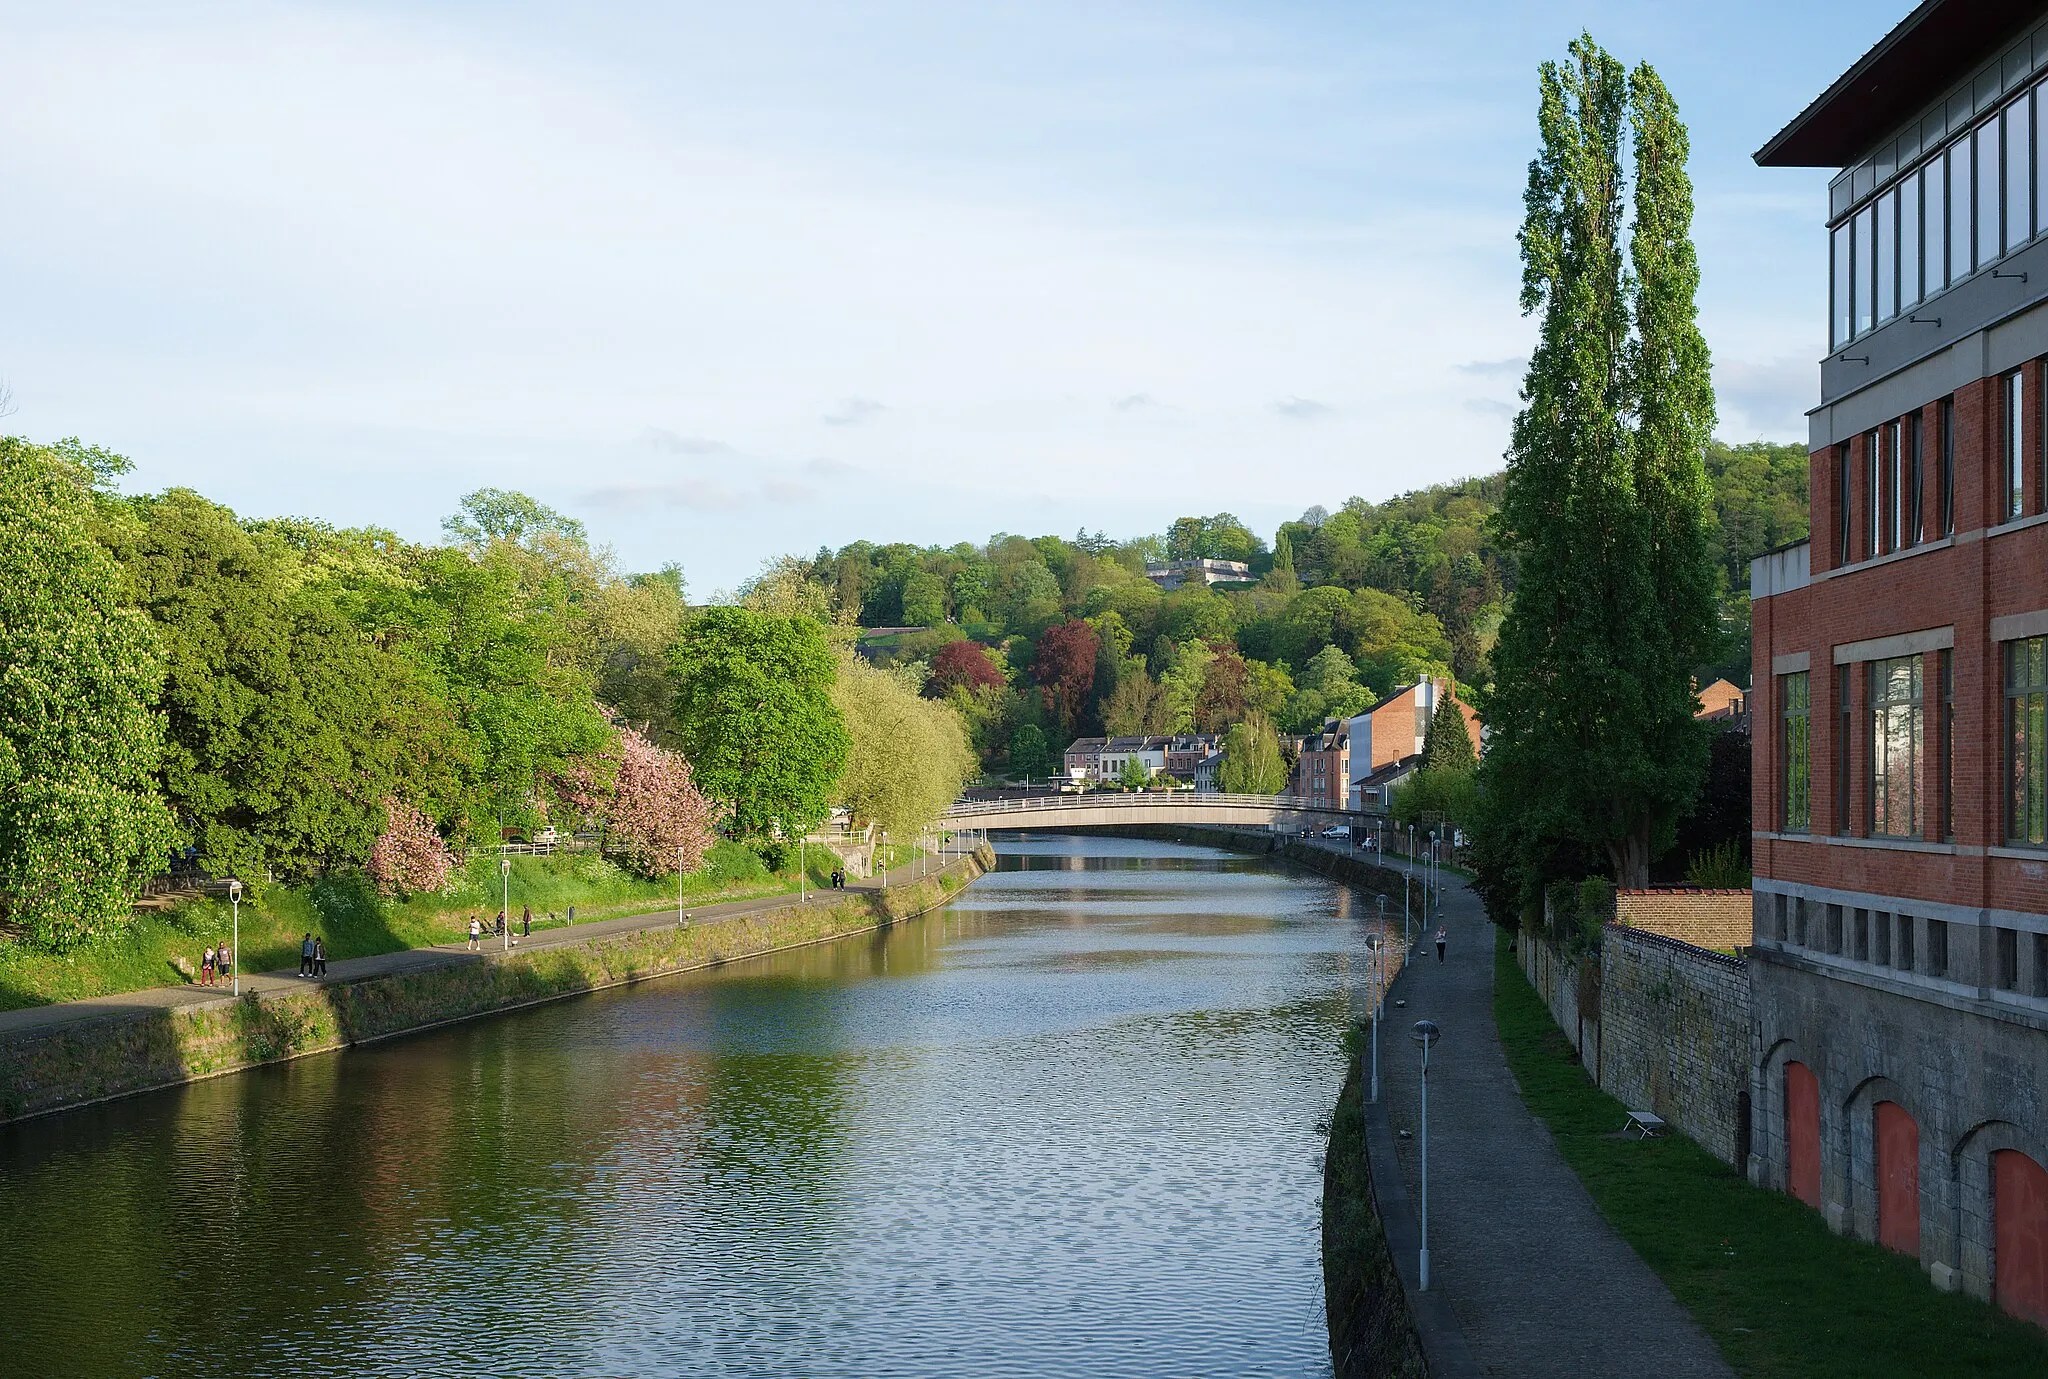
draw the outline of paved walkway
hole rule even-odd
[[[155,1010],[189,1006],[226,1005],[234,999],[228,986],[184,984],[0,1012],[0,1035],[42,1030],[85,1021],[139,1016]],[[324,979],[301,978],[292,969],[243,974],[241,989],[261,996],[316,985],[331,985],[396,973],[486,960],[489,953],[502,951],[506,941],[486,935],[482,953],[470,951],[466,941],[349,959],[330,959]],[[514,951],[584,943],[596,938],[632,933],[676,923],[676,909],[547,928],[517,942]],[[687,908],[692,923],[712,923],[796,904],[797,896],[784,894]],[[900,869],[894,884],[911,884],[924,878],[915,868]],[[848,890],[881,890],[879,881],[848,879]],[[821,903],[834,893],[812,890],[807,899]]]
[[[1643,1376],[1733,1376],[1716,1348],[1655,1275],[1603,1219],[1545,1128],[1524,1105],[1499,1043],[1492,1014],[1494,930],[1464,884],[1447,879],[1444,904],[1449,958],[1439,965],[1428,933],[1418,933],[1416,953],[1393,985],[1380,1029],[1381,1076],[1385,1115],[1380,1136],[1368,1135],[1376,1180],[1384,1175],[1388,1151],[1397,1157],[1410,1213],[1419,1205],[1419,1138],[1397,1139],[1400,1130],[1419,1136],[1419,1051],[1409,1036],[1416,1019],[1434,1019],[1443,1032],[1430,1057],[1430,1204],[1431,1290],[1440,1292],[1465,1343],[1435,1367],[1446,1373],[1510,1375],[1523,1379],[1639,1379]],[[1413,1294],[1416,1271],[1412,1220],[1386,1223],[1403,1277]]]

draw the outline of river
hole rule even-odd
[[[1000,866],[943,912],[872,935],[729,965],[0,1129],[0,1373],[41,1376],[506,1375],[1327,1375],[1319,1257],[1320,1130],[1343,1075],[1339,1046],[1365,910],[1343,887],[1257,859],[1161,843],[1040,834],[999,845]]]

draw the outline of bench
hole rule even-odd
[[[1632,1134],[1641,1139],[1660,1137],[1666,1132],[1667,1124],[1663,1118],[1649,1111],[1631,1110],[1628,1114],[1623,1134]]]

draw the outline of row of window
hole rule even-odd
[[[1952,975],[1949,924],[1937,919],[1836,904],[1811,904],[1803,897],[1790,897],[1776,894],[1773,911],[1774,935],[1778,941],[1895,970],[1946,979]],[[1982,984],[2004,991],[2048,998],[2048,934],[2027,933],[2001,926],[1993,930],[1992,965]],[[2031,981],[2023,994],[2020,955],[2023,940],[2034,947]]]
[[[1953,652],[1942,652],[1876,660],[1860,666],[1867,681],[1860,734],[1852,694],[1857,665],[1839,666],[1836,693],[1840,722],[1835,743],[1836,832],[1846,834],[1851,813],[1851,743],[1860,736],[1868,745],[1868,779],[1863,822],[1870,837],[1953,839],[1953,747],[1955,712]],[[2004,743],[2002,806],[2005,841],[2015,846],[2048,846],[2048,638],[2036,637],[2004,643]],[[1788,833],[1811,829],[1813,784],[1811,684],[1808,671],[1780,676],[1781,827]],[[1927,738],[1930,700],[1933,713],[1934,751]],[[1942,775],[1937,790],[1931,774],[1936,766]]]
[[[2025,92],[1951,143],[1831,230],[1831,347],[1838,347],[1895,317],[2027,244],[2048,226],[2048,132],[2041,128],[2048,111],[2048,94],[2037,88]]]
[[[1938,490],[1931,505],[1926,494],[1928,447],[1923,414],[1917,411],[1879,426],[1865,435],[1860,466],[1848,441],[1836,445],[1834,502],[1837,516],[1837,565],[1909,548],[1953,533],[1955,517],[1955,409],[1952,397],[1938,403],[1933,462],[1938,465]],[[1860,502],[1868,517],[1860,544],[1856,541],[1854,517]]]

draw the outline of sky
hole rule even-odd
[[[0,370],[16,409],[0,428],[42,440],[75,435],[132,457],[130,492],[189,486],[252,517],[297,514],[429,540],[465,491],[516,487],[584,521],[627,570],[681,563],[695,597],[738,585],[771,557],[864,539],[948,545],[997,533],[1160,532],[1177,515],[1233,511],[1264,534],[1311,506],[1372,499],[1499,468],[1533,327],[1519,312],[1516,232],[1535,133],[1536,70],[1584,27],[1623,61],[1655,64],[1691,126],[1703,328],[1714,355],[1722,437],[1801,440],[1825,348],[1825,170],[1758,170],[1749,156],[1906,12],[1835,3],[1178,3],[519,3],[0,3]]]

